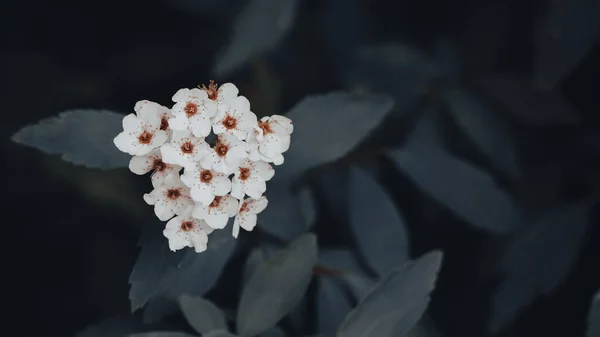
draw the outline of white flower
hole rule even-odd
[[[239,233],[240,227],[247,231],[252,231],[256,225],[257,219],[257,215],[261,212],[267,207],[268,203],[267,197],[263,197],[256,199],[246,199],[240,202],[238,212],[236,216],[234,221],[232,233],[233,237],[237,238]]]
[[[232,188],[231,195],[241,200],[246,194],[252,198],[259,198],[266,190],[266,181],[269,181],[273,177],[275,172],[269,164],[263,161],[256,161],[256,162],[246,159],[240,165],[238,170],[235,174],[232,181]]]
[[[124,131],[118,134],[114,139],[114,144],[120,151],[125,152],[131,155],[145,155],[154,149],[160,146],[166,142],[168,138],[166,131],[160,130],[160,117],[155,113],[145,109],[140,109],[137,115],[132,113],[124,117],[122,124]]]
[[[160,125],[159,129],[168,133],[168,137],[172,131],[169,127],[168,119],[172,116],[170,109],[157,103],[147,100],[141,100],[136,103],[134,107],[134,111],[139,114],[142,111],[148,111],[149,113],[153,113],[157,114],[160,119]]]
[[[194,208],[193,215],[196,218],[205,220],[209,226],[215,229],[221,229],[225,227],[229,218],[234,216],[237,212],[238,208],[238,200],[229,195],[223,196],[216,196],[212,202],[208,205],[204,205],[200,203],[196,203]]]
[[[197,166],[193,169],[186,170],[181,176],[182,182],[191,188],[191,195],[192,199],[205,205],[209,205],[213,200],[215,196],[223,196],[227,194],[231,191],[231,181],[227,175],[211,170],[203,169],[198,163]]]
[[[168,240],[169,247],[171,251],[176,251],[186,247],[194,247],[196,253],[204,252],[207,249],[208,235],[214,230],[208,226],[205,221],[191,217],[193,206],[190,206],[180,215],[173,218],[166,224],[166,228],[163,230],[163,234]]]
[[[209,99],[214,101],[219,106],[222,104],[227,104],[231,100],[237,97],[239,90],[234,84],[230,83],[226,83],[217,88],[217,84],[212,80],[210,80],[208,88],[203,85],[201,89],[206,92]]]
[[[154,170],[151,176],[152,185],[155,188],[161,185],[169,174],[178,174],[182,167],[178,165],[163,163],[160,149],[153,149],[151,152],[144,156],[136,156],[132,157],[129,163],[129,169],[134,173],[138,175],[143,175],[153,170]]]
[[[193,202],[190,197],[189,188],[183,184],[177,175],[168,175],[165,179],[164,183],[149,193],[143,196],[144,200],[150,205],[154,205],[154,212],[161,221],[165,221],[171,218],[175,215],[181,215]]]
[[[250,103],[245,96],[239,96],[231,100],[230,100],[228,104],[223,104],[219,106],[218,112],[213,121],[212,127],[215,134],[221,134],[227,132],[231,133],[236,136],[239,140],[246,140],[248,132],[252,131],[258,124],[256,115],[250,111]]]
[[[234,173],[237,169],[242,160],[246,158],[248,154],[246,150],[247,144],[231,134],[227,133],[224,133],[217,136],[217,142],[212,148],[200,161],[202,167],[209,169],[213,169],[218,172],[228,174]]]
[[[190,129],[195,137],[205,137],[209,135],[211,130],[211,119],[217,112],[217,104],[209,99],[206,92],[197,88],[192,89],[179,89],[171,99],[176,102],[171,111],[173,116],[169,121],[170,127],[174,130],[181,131]]]
[[[290,136],[293,131],[293,124],[287,117],[276,115],[269,117],[262,117],[258,125],[248,136],[247,141],[249,145],[250,157],[253,160],[263,160],[268,162],[272,162],[276,165],[281,165],[283,161],[282,153],[288,150],[290,145]]]
[[[198,161],[202,159],[207,153],[212,152],[204,139],[195,137],[192,135],[191,131],[187,130],[183,131],[174,131],[170,143],[166,143],[160,148],[162,156],[164,162],[171,164],[175,164],[180,165],[185,168],[193,169]]]

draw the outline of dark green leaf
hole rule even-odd
[[[519,171],[516,158],[514,151],[514,146],[505,122],[500,118],[480,99],[471,93],[460,89],[449,88],[443,91],[443,95],[450,107],[451,113],[465,132],[475,143],[490,159],[495,166],[509,173],[514,177],[519,177]]]
[[[341,323],[353,307],[353,303],[341,284],[339,279],[335,279],[332,277],[323,276],[318,279],[317,286],[317,297],[316,301],[317,319],[317,331],[326,336],[334,336]]]
[[[337,333],[337,337],[404,337],[418,322],[425,311],[430,300],[430,294],[434,288],[438,272],[441,266],[442,258],[442,253],[438,251],[433,251],[413,261],[393,270],[380,281],[375,287],[346,318]]]
[[[227,330],[226,320],[223,313],[212,302],[200,297],[194,297],[186,295],[182,295],[180,298],[180,306],[183,314],[188,322],[198,333],[203,334],[213,330]]]
[[[365,138],[383,119],[393,107],[393,101],[390,97],[381,95],[366,95],[338,92],[328,94],[311,96],[305,98],[294,106],[286,116],[294,122],[294,131],[292,135],[290,149],[285,154],[285,163],[277,169],[276,178],[280,179],[295,178],[306,170],[338,159],[344,156]]]
[[[351,173],[350,186],[350,225],[360,250],[372,268],[380,275],[384,275],[392,268],[406,262],[409,258],[409,240],[403,218],[386,192],[368,173],[358,169],[353,169]]]
[[[316,264],[318,252],[316,242],[316,237],[312,234],[305,234],[291,243],[288,248],[276,254],[258,267],[247,284],[242,293],[237,316],[238,333],[244,337],[256,336],[272,327],[283,317],[296,307],[302,298],[312,277],[312,268]]]
[[[520,219],[518,210],[509,196],[497,186],[491,176],[484,172],[444,151],[432,147],[415,145],[408,148],[390,152],[389,156],[404,173],[414,181],[416,185],[435,200],[444,205],[456,215],[479,229],[494,233],[508,233],[513,231],[519,224]]]
[[[565,279],[580,251],[585,235],[588,223],[589,202],[588,201],[553,210],[532,220],[525,230],[517,235],[509,242],[501,256],[500,271],[505,277],[494,296],[490,326],[490,331],[494,333],[499,331],[512,322],[519,310],[527,306],[539,295],[547,295],[552,291]]]
[[[220,53],[216,60],[215,71],[219,77],[224,77],[241,66],[271,50],[282,40],[293,25],[298,5],[296,0],[279,0],[275,2],[268,0],[249,0],[246,6],[238,16],[235,21],[231,39],[225,50]]]
[[[588,324],[587,333],[586,337],[593,337],[600,336],[600,291],[595,294],[592,303],[588,317]]]
[[[50,154],[59,154],[64,161],[90,168],[109,169],[127,167],[131,156],[118,150],[112,141],[122,130],[123,115],[106,110],[78,109],[63,112],[56,117],[52,117],[41,120],[38,124],[26,126],[12,136],[12,141],[36,148]]]

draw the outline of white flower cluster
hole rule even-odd
[[[238,96],[239,91],[235,85],[227,83],[218,87],[212,80],[207,88],[181,89],[172,97],[174,104],[171,109],[147,100],[137,102],[134,108],[135,112],[123,118],[123,131],[113,141],[118,149],[133,156],[128,167],[135,174],[142,175],[152,171],[151,179],[154,190],[144,195],[144,200],[153,207],[159,220],[168,221],[162,234],[169,240],[169,247],[173,251],[192,246],[197,253],[206,250],[209,234],[216,229],[224,229],[230,217],[235,217],[232,232],[233,236],[237,238],[240,228],[250,231],[255,227],[258,214],[266,208],[268,201],[263,194],[266,190],[266,183],[275,175],[272,165],[281,165],[284,161],[282,154],[289,148],[293,124],[287,117],[276,115],[259,119],[250,109],[250,102],[243,96]],[[206,139],[212,131],[217,136],[210,146]]]

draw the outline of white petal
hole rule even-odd
[[[232,229],[232,236],[235,238],[237,238],[239,234],[240,229],[239,220],[237,216],[234,221],[234,223]]]
[[[132,146],[130,150],[130,154],[136,156],[144,156],[151,152],[151,151],[155,149],[156,148],[148,144],[141,144],[137,142],[132,145]]]
[[[227,100],[231,100],[235,98],[238,95],[239,91],[237,87],[234,84],[230,83],[225,83],[220,86],[217,91],[218,93],[218,99],[223,101]]]
[[[291,137],[289,136],[284,136],[286,137],[281,137],[281,151],[284,152],[288,151],[289,149]]]
[[[128,114],[130,115],[126,115],[123,119],[122,124],[124,131],[129,132],[136,132],[142,129],[143,123],[135,114]]]
[[[222,211],[216,210],[214,208],[208,211],[208,213],[204,219],[209,226],[215,229],[221,229],[225,227],[227,223],[228,219],[228,217],[226,213]]]
[[[154,190],[153,192],[144,194],[143,196],[143,200],[149,205],[153,205],[156,203],[157,199],[156,195],[154,192],[153,194]]]
[[[168,242],[169,248],[172,251],[176,251],[184,248],[188,246],[189,245],[188,240],[186,240],[185,236],[179,234],[179,232],[169,233],[171,232],[165,229],[163,232],[163,235],[168,238]]]
[[[227,129],[225,127],[221,122],[222,121],[217,121],[219,122],[213,123],[212,127],[215,134],[220,134],[224,133]]]
[[[183,114],[178,114],[173,117],[172,117],[168,120],[169,126],[172,130],[182,131],[187,129],[189,125],[189,119]]]
[[[184,101],[188,99],[190,95],[190,90],[186,88],[182,88],[177,91],[172,98],[173,103],[174,102],[177,102]]]
[[[293,133],[294,127],[292,121],[288,118],[284,116],[278,115],[274,115],[270,117],[270,118],[274,120],[277,124],[284,128],[287,131],[288,135],[292,133]]]
[[[238,129],[232,129],[231,132],[234,135],[241,141],[246,139],[247,137],[247,131],[242,130]]]
[[[252,213],[245,212],[244,214],[240,216],[240,220],[239,223],[240,227],[247,231],[252,231],[255,226],[256,226],[257,220],[257,215]]]
[[[154,188],[158,188],[164,183],[166,176],[173,172],[168,171],[168,169],[165,169],[165,170],[161,172],[159,171],[155,171],[151,176],[151,181],[152,185]]]
[[[284,162],[284,156],[281,154],[278,155],[272,158],[271,159],[270,161],[275,165],[282,165]]]
[[[209,135],[211,130],[211,123],[209,118],[199,114],[194,116],[190,120],[190,129],[195,137],[205,137]]]
[[[214,150],[212,150],[209,152],[200,159],[200,163],[203,168],[208,169],[213,169],[216,163],[220,162],[220,157],[218,156]]]
[[[276,135],[271,133],[266,135],[260,143],[259,148],[260,152],[267,157],[271,158],[277,155],[282,153],[282,141],[280,137]]]
[[[258,161],[254,163],[255,172],[262,180],[267,181],[268,181],[274,176],[275,172],[271,165],[264,161]]]
[[[175,214],[172,209],[162,204],[156,203],[154,207],[154,211],[156,216],[162,221],[166,221],[172,218]]]
[[[217,103],[211,100],[207,99],[205,101],[204,99],[202,103],[203,107],[203,115],[209,118],[214,118],[218,112],[218,108]]]
[[[226,196],[221,199],[221,203],[223,211],[229,216],[227,217],[232,217],[236,215],[238,211],[240,202],[235,198],[231,196]]]
[[[165,144],[160,147],[160,149],[163,162],[170,164],[179,164],[180,160],[180,156],[177,150],[170,144]]]
[[[202,183],[194,184],[194,188],[191,189],[191,196],[193,200],[201,203],[205,205],[209,205],[214,199],[215,195],[210,185]]]
[[[232,181],[225,175],[214,172],[213,175],[211,182],[214,194],[218,196],[223,196],[230,192],[232,188]]]
[[[206,250],[207,248],[208,237],[207,234],[202,231],[198,231],[194,230],[190,234],[191,241],[196,253],[200,253]]]
[[[225,157],[226,157],[227,164],[233,169],[237,169],[242,161],[243,160],[248,156],[245,146],[241,145],[237,145],[229,149]]]
[[[239,96],[234,98],[229,102],[230,106],[230,112],[236,117],[240,117],[245,113],[250,111],[250,103],[246,97],[242,96]]]
[[[198,88],[194,88],[188,91],[190,96],[199,100],[208,100],[208,96],[206,92],[203,90]]]
[[[156,131],[153,137],[150,145],[154,148],[157,148],[162,145],[168,140],[168,136],[166,132],[162,130],[157,130],[159,131]]]
[[[235,175],[232,181],[231,196],[232,196],[240,200],[242,200],[245,194],[243,188],[243,186],[238,177],[236,176]]]
[[[267,198],[263,196],[263,197],[249,201],[248,205],[247,206],[250,212],[256,214],[260,213],[261,212],[267,207],[268,203],[268,202]]]
[[[132,173],[139,175],[143,175],[149,172],[153,169],[154,163],[154,158],[147,156],[133,156],[129,163],[129,168]]]
[[[192,216],[197,219],[205,219],[208,213],[208,207],[200,203],[195,203],[195,205],[193,211]]]
[[[114,138],[113,142],[117,148],[121,151],[126,153],[131,154],[132,151],[134,147],[133,145],[137,142],[137,139],[131,136],[127,133],[125,132],[121,132]]]
[[[218,157],[218,161],[214,164],[213,169],[219,173],[230,174],[234,172],[234,168],[230,167],[225,160],[224,160],[220,157]]]
[[[257,176],[250,176],[243,184],[243,189],[246,194],[252,198],[256,199],[261,197],[266,190],[266,184],[264,180]]]

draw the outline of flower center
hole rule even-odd
[[[258,126],[262,129],[264,135],[268,134],[272,132],[270,125],[268,122],[259,122]]]
[[[197,104],[190,102],[188,102],[184,108],[184,111],[188,117],[190,117],[198,113],[198,108]]]
[[[250,169],[245,167],[241,167],[240,170],[239,176],[241,180],[245,180],[249,178],[250,174]]]
[[[236,127],[237,121],[236,119],[230,116],[227,116],[223,121],[222,123],[226,129],[232,129]]]
[[[153,167],[155,171],[160,172],[164,171],[167,167],[167,165],[160,159],[155,159],[153,163]]]
[[[149,144],[151,141],[153,137],[153,134],[147,131],[143,131],[139,136],[138,139],[139,143],[144,144]]]
[[[210,79],[208,88],[204,85],[203,84],[201,89],[205,91],[207,94],[209,99],[214,100],[216,100],[218,97],[217,84],[213,81],[215,80],[211,80]]]
[[[243,202],[242,206],[241,206],[239,211],[240,213],[243,212],[247,212],[249,211],[249,207],[248,202]]]
[[[209,207],[218,207],[220,203],[222,197],[220,196],[215,196],[215,197],[211,203],[210,203]]]
[[[161,119],[160,126],[160,130],[165,131],[167,130],[169,126],[168,119],[166,116],[163,116]]]
[[[169,199],[174,200],[181,196],[181,192],[178,190],[180,189],[169,189],[166,194]]]
[[[227,146],[223,144],[217,144],[215,148],[216,153],[220,156],[222,157],[226,155],[228,151],[228,146]]]
[[[180,227],[182,231],[191,231],[193,229],[194,225],[192,221],[186,221],[182,222]]]
[[[209,183],[212,179],[212,174],[209,170],[205,170],[200,173],[200,180],[204,183]]]
[[[181,151],[186,154],[188,154],[192,153],[194,149],[194,145],[190,142],[189,141],[184,143],[181,146]]]

